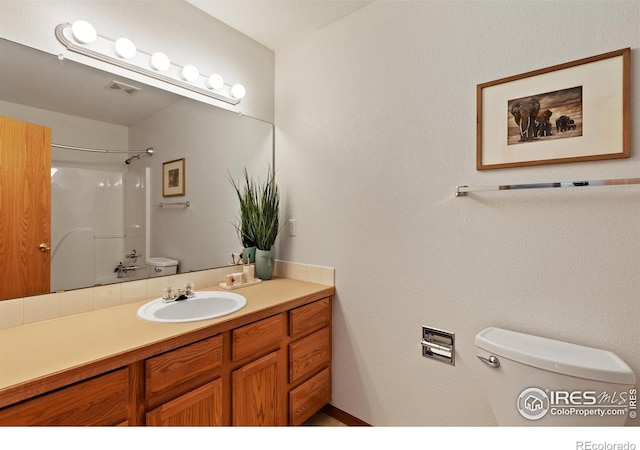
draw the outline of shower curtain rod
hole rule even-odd
[[[455,197],[466,197],[469,192],[478,192],[497,191],[508,190],[531,189],[556,188],[581,187],[590,186],[604,186],[627,185],[633,185],[640,184],[640,178],[628,178],[624,179],[595,180],[585,181],[559,182],[524,184],[519,184],[492,186],[477,187],[463,186],[456,186],[455,193]]]
[[[72,150],[77,151],[81,151],[99,153],[125,153],[129,154],[136,153],[145,153],[151,156],[154,152],[154,148],[150,147],[144,150],[115,150],[99,149],[79,147],[52,143],[51,146],[56,148]]]

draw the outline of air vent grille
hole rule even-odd
[[[136,94],[142,90],[137,87],[118,81],[113,80],[104,88],[110,91],[120,93],[124,95],[131,96]]]

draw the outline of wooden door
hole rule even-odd
[[[218,379],[162,405],[147,413],[146,423],[150,426],[219,426],[223,425],[222,402],[222,382],[219,377]]]
[[[282,387],[281,350],[269,354],[234,371],[232,378],[232,425],[237,426],[269,426],[286,425],[286,405],[283,398]]]
[[[50,206],[51,180],[50,176],[51,160],[51,129],[46,127],[0,116],[0,300],[41,294],[50,292]]]

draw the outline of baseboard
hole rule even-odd
[[[338,420],[348,426],[371,426],[371,425],[352,415],[330,404],[328,404],[323,407],[321,411],[330,416]]]

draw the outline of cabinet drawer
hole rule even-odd
[[[151,404],[183,393],[203,382],[214,378],[222,364],[222,336],[218,335],[145,360],[145,372],[146,376],[145,393]]]
[[[321,328],[328,326],[331,320],[331,311],[330,298],[326,298],[310,304],[291,310],[289,314],[289,325],[290,335],[292,339],[297,339]]]
[[[290,344],[289,349],[289,380],[291,384],[295,384],[318,369],[328,364],[331,352],[331,338],[329,328],[325,328],[294,343]]]
[[[289,421],[290,425],[299,425],[303,423],[331,400],[331,371],[327,368],[301,385],[291,391],[289,395]]]
[[[235,362],[249,356],[259,356],[269,351],[280,347],[281,341],[284,335],[284,327],[283,314],[270,317],[233,330],[232,335],[232,358]]]
[[[128,421],[129,403],[129,372],[126,367],[113,372],[93,378],[23,402],[0,410],[0,425],[12,425],[16,426],[39,425],[56,426],[115,425]]]

